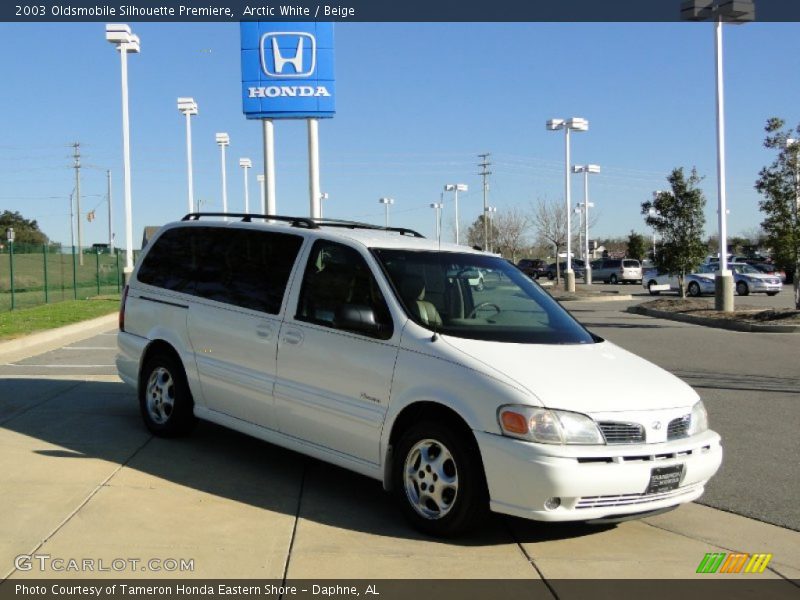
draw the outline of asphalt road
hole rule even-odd
[[[601,286],[638,295],[634,301],[564,303],[568,309],[594,332],[672,372],[694,387],[706,402],[712,427],[722,435],[726,454],[722,469],[710,484],[701,503],[800,532],[800,479],[797,458],[800,454],[800,335],[744,333],[713,329],[625,313],[628,306],[650,298],[641,286]],[[115,333],[111,331],[40,355],[0,366],[0,378],[9,376],[31,380],[39,378],[62,378],[66,379],[114,376]],[[779,307],[792,304],[788,289],[775,297],[751,296],[743,300],[750,304]],[[608,373],[609,383],[625,386],[626,373]],[[135,406],[134,394],[120,383],[118,393],[129,396],[131,406]],[[570,365],[570,377],[580,376],[580,365]]]

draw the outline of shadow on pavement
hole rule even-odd
[[[33,438],[35,442],[26,441],[30,459],[23,456],[18,469],[47,473],[61,468],[45,462],[54,460],[99,459],[126,467],[105,485],[146,489],[175,485],[267,510],[314,521],[329,526],[376,535],[412,539],[427,539],[405,523],[392,496],[384,492],[380,482],[207,422],[199,422],[191,436],[179,439],[162,439],[151,436],[142,423],[134,393],[124,383],[47,379],[0,379],[0,429]],[[458,545],[479,546],[582,537],[613,526],[538,523],[497,515],[493,515],[472,534],[450,541]],[[58,493],[58,483],[53,483],[53,493]]]

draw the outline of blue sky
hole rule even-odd
[[[470,191],[459,196],[463,228],[480,214],[482,202],[477,153],[492,152],[490,203],[501,211],[516,206],[525,209],[538,199],[563,200],[563,133],[544,130],[548,117],[587,117],[591,130],[573,135],[573,162],[601,164],[603,172],[589,181],[598,220],[591,237],[625,235],[632,229],[648,234],[638,209],[675,166],[695,167],[705,177],[707,232],[716,232],[716,170],[713,25],[705,23],[580,24],[576,23],[442,24],[428,23],[336,24],[337,116],[320,124],[321,189],[329,194],[324,216],[383,222],[379,196],[395,197],[391,222],[433,235],[434,215],[428,204],[438,200],[444,183],[469,183]],[[105,168],[112,169],[117,245],[123,245],[119,56],[104,39],[104,24],[5,24],[0,25],[3,89],[0,95],[0,210],[18,210],[37,221],[53,240],[69,242],[69,196],[74,186],[69,144],[80,140],[87,168],[82,170],[83,213],[96,207],[97,221],[84,224],[85,243],[106,241]],[[194,96],[200,111],[193,119],[195,194],[208,210],[221,208],[219,151],[213,140],[217,130],[230,133],[228,172],[230,209],[243,210],[243,181],[237,158],[249,156],[256,167],[251,172],[251,204],[258,201],[255,173],[261,173],[261,130],[259,122],[246,120],[241,111],[238,24],[132,24],[143,51],[129,58],[134,242],[137,248],[143,227],[172,221],[186,213],[185,123],[175,106],[177,96]],[[765,120],[774,114],[794,125],[800,121],[800,23],[755,23],[725,28],[729,230],[733,234],[756,227],[761,219],[753,184],[760,168],[774,159],[761,145]],[[308,215],[306,129],[303,121],[276,122],[277,201],[279,214]],[[573,203],[582,199],[582,179],[573,178]],[[451,198],[446,197],[445,221],[453,218]]]

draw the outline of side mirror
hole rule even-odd
[[[351,304],[345,304],[339,306],[336,311],[332,325],[338,329],[346,330],[372,336],[377,336],[381,330],[381,325],[377,323],[373,309],[367,306]]]

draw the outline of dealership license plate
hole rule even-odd
[[[678,488],[683,474],[684,464],[653,468],[651,471],[651,476],[649,484],[644,494],[655,494],[670,491]]]

